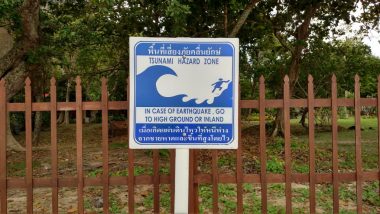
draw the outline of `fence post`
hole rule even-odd
[[[339,213],[339,184],[338,163],[338,144],[337,140],[338,136],[338,123],[337,125],[338,119],[337,114],[338,110],[337,95],[337,86],[336,77],[334,73],[331,79],[331,103],[332,125],[332,164],[333,170],[332,174],[333,184],[333,213]]]
[[[102,182],[103,184],[103,212],[106,214],[110,213],[109,212],[109,156],[108,135],[108,97],[107,80],[104,76],[101,80],[102,84],[101,89],[101,98],[102,120],[102,145],[103,167]]]
[[[175,213],[186,213],[189,209],[188,202],[190,201],[189,198],[189,178],[190,166],[189,149],[176,149],[176,166],[175,173],[176,171],[175,178],[176,182],[175,191],[175,206],[174,204]]]
[[[82,91],[81,80],[79,76],[77,76],[76,81],[76,132],[77,154],[77,178],[78,178],[77,182],[77,187],[78,213],[82,214],[83,212],[84,214],[84,200],[83,189],[84,185],[83,170],[83,121]]]
[[[354,101],[355,111],[355,145],[356,167],[356,182],[357,204],[357,213],[362,213],[362,179],[363,175],[362,168],[361,147],[361,113],[360,92],[360,79],[358,75],[355,75],[355,97]]]
[[[7,158],[7,121],[8,117],[7,108],[7,100],[5,80],[4,78],[0,80],[0,213],[2,214],[6,214],[7,212]]]
[[[27,201],[27,213],[33,214],[33,180],[32,147],[32,102],[31,85],[31,81],[29,77],[28,77],[25,82],[25,124],[26,130],[25,134],[26,144],[26,178],[25,176],[26,181]]]
[[[58,157],[57,136],[57,108],[56,87],[56,81],[54,77],[52,77],[50,83],[50,103],[51,125],[51,151],[52,173],[52,213],[57,214],[58,212]]]

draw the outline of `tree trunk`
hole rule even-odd
[[[39,36],[38,32],[39,24],[39,0],[25,0],[20,8],[21,21],[23,30],[22,36],[20,41],[13,45],[12,49],[8,51],[5,55],[0,57],[0,78],[5,77],[9,73],[14,72],[12,71],[20,65],[24,60],[25,56],[29,51],[34,49],[38,44]]]
[[[10,123],[10,118],[8,113],[7,130],[7,150],[20,151],[25,151],[25,148],[21,146],[17,140],[14,137],[11,130]]]
[[[308,128],[308,125],[307,127],[305,123],[306,121],[306,116],[308,112],[308,108],[304,108],[302,112],[302,115],[300,121],[301,124],[304,128]]]
[[[66,102],[69,102],[70,100],[70,91],[71,83],[69,79],[67,83],[66,96]],[[69,111],[65,111],[64,114],[64,120],[63,124],[68,125],[70,122],[70,118]]]
[[[95,123],[96,121],[98,110],[92,110],[94,111],[90,111],[90,116],[91,114],[90,119],[90,123]]]
[[[24,81],[26,77],[27,74],[25,72],[25,67],[24,63],[21,63],[13,72],[7,75],[5,79],[6,79],[7,85],[6,83],[7,97],[8,101],[16,94],[23,89],[24,85]],[[25,151],[25,150],[14,137],[11,131],[10,124],[10,118],[8,115],[8,119],[7,144],[7,150],[21,151]]]
[[[257,2],[259,2],[259,0],[251,0],[246,6],[244,10],[240,16],[231,32],[228,36],[228,37],[233,38],[231,37],[236,37],[237,33],[238,33],[243,25],[246,21],[249,15],[252,11]]]
[[[43,112],[39,111],[35,113],[34,122],[33,139],[33,143],[37,145],[39,144],[40,135],[42,126],[42,113]],[[41,95],[37,95],[39,96],[36,96],[36,102],[42,102],[43,100]]]
[[[274,127],[271,136],[273,137],[280,136],[284,136],[284,118],[283,111],[282,109],[278,109],[274,123]]]
[[[224,31],[225,37],[228,37],[228,5],[226,1],[224,4]]]
[[[289,93],[290,97],[292,97],[297,81],[298,81],[300,69],[299,68],[302,56],[302,52],[306,46],[300,42],[294,49],[290,49],[292,56],[288,74],[289,78]],[[300,41],[304,41],[306,44],[306,41],[309,37],[309,32],[310,24],[311,20],[319,7],[319,4],[315,5],[311,4],[305,13],[305,18],[301,25],[296,29],[294,35],[296,36],[296,40]],[[284,126],[283,109],[278,109],[274,126],[274,129],[271,135],[276,136],[279,134],[283,135],[284,131]],[[284,48],[289,49],[289,47],[286,42],[282,40],[281,36],[275,30],[275,35],[283,46]]]
[[[32,82],[32,91],[33,97],[35,97],[36,102],[42,102],[43,100],[44,86],[44,71],[42,65],[38,62],[34,64],[29,63],[26,67],[28,73],[30,74]],[[37,111],[36,113],[35,111],[34,121],[34,125],[32,142],[38,145],[39,141],[40,131],[41,133],[42,119],[42,113],[41,111]]]
[[[62,124],[64,120],[64,118],[65,112],[61,111],[60,113],[59,111],[59,115],[57,120],[57,124]]]
[[[20,63],[14,70],[15,71],[11,74],[13,75],[8,75],[6,79],[7,81],[6,88],[8,100],[12,97],[19,91],[22,89],[23,85],[23,81],[25,77],[24,71],[25,71],[24,67],[24,63]],[[0,28],[0,58],[10,51],[12,49],[13,45],[13,39],[12,37],[5,28]],[[10,118],[8,114],[7,129],[7,150],[21,151],[25,151],[25,150],[14,137],[11,130],[10,123]]]
[[[38,46],[39,36],[38,30],[39,26],[39,0],[24,0],[23,4],[19,7],[19,13],[21,17],[22,34],[21,37],[16,44],[12,45],[11,49],[3,53],[0,57],[0,79],[5,78],[7,82],[7,94],[8,100],[10,99],[22,89],[24,85],[24,81],[27,75],[28,75],[25,69],[25,57],[29,51],[33,50],[34,48]],[[8,119],[8,129],[7,136],[8,142],[7,149],[19,151],[23,151],[25,150],[17,141],[13,136],[10,127],[10,122]]]

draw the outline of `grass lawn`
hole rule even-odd
[[[346,170],[350,171],[355,169],[355,136],[354,123],[355,125],[354,116],[347,119],[339,119],[338,122],[339,129],[338,134],[338,147],[340,170],[344,171]],[[365,170],[377,169],[378,165],[378,133],[377,118],[363,118],[361,120],[361,141],[363,168]],[[327,166],[331,167],[332,134],[330,130],[325,128],[323,131],[316,131],[315,138],[317,152],[317,156],[322,156],[320,159],[324,157],[328,163],[324,164],[325,168]],[[292,135],[293,142],[298,143],[308,143],[308,132],[300,125],[296,119],[292,119],[291,124],[292,124],[291,129],[298,133]]]

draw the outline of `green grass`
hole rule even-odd
[[[338,136],[339,170],[350,171],[355,170],[355,130],[349,130],[350,127],[354,126],[355,122],[354,116],[346,119],[339,119],[338,122],[339,129]],[[377,118],[367,118],[361,117],[361,142],[363,167],[365,171],[377,168],[378,153]],[[328,171],[331,167],[332,139],[332,135],[329,127],[324,127],[324,131],[316,130],[315,135],[317,166],[317,170],[322,171]],[[293,143],[307,145],[309,136],[308,131],[299,124],[298,119],[292,119],[291,122],[292,137]],[[293,166],[297,172],[306,172],[306,166],[301,166],[302,162]],[[303,150],[294,151],[292,146],[292,152],[297,152],[298,154]],[[306,147],[304,151],[309,151]]]
[[[361,117],[361,128],[365,130],[361,130],[362,142],[377,142],[377,118],[367,118]],[[344,128],[338,131],[338,142],[354,142],[355,136],[355,130],[347,129],[355,125],[355,117],[350,117],[346,119],[338,119],[338,126]],[[297,135],[291,136],[301,140],[308,140],[308,133],[306,129],[302,127],[299,123],[299,119],[291,119],[291,128],[293,131],[297,131]],[[331,143],[331,131],[328,130],[320,131],[321,132],[316,131],[315,138],[316,142],[321,143]]]
[[[134,174],[135,176],[144,175],[153,175],[153,169],[154,168],[150,167],[136,165],[134,167]],[[128,176],[128,168],[114,172],[110,172],[110,176]],[[165,167],[161,170],[160,168],[160,172],[163,173],[167,172],[168,171]]]
[[[18,161],[16,162],[12,162],[7,164],[7,172],[9,177],[25,177],[26,169],[26,162],[24,161]],[[41,167],[41,162],[38,160],[33,160],[32,163],[32,168],[35,169]]]
[[[112,143],[109,145],[109,149],[113,150],[115,149],[128,148],[128,144],[127,144],[124,142],[114,142],[116,143]]]

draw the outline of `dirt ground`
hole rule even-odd
[[[84,150],[83,155],[84,175],[89,178],[102,175],[101,124],[85,124],[83,136]],[[59,126],[58,131],[58,171],[59,177],[76,176],[76,156],[75,125],[69,125],[67,126]],[[127,130],[119,130],[116,134],[109,139],[109,160],[110,174],[113,176],[124,176],[128,169],[127,146]],[[39,145],[33,145],[33,177],[41,178],[46,177],[50,177],[51,173],[50,136],[50,131],[46,130],[41,133]],[[77,203],[77,193],[76,188],[59,188],[59,209],[60,213],[77,213],[76,205]],[[25,153],[15,152],[7,152],[7,165],[8,177],[25,177]],[[26,213],[26,191],[23,189],[10,189],[8,192],[8,213]],[[51,213],[51,188],[34,188],[34,213]],[[90,187],[85,189],[85,207],[88,213],[101,213],[102,195],[102,187]],[[118,209],[124,210],[127,206],[128,192],[127,187],[110,187],[110,196],[117,204]],[[152,187],[139,185],[135,189],[135,194],[136,208],[142,211],[151,212],[142,208],[143,199],[151,192]],[[136,151],[136,158],[135,167],[141,170],[152,167],[151,155],[143,151]],[[22,133],[16,137],[23,146],[24,144],[24,134]],[[162,188],[162,191],[169,191],[168,188]],[[163,161],[162,167],[167,167]],[[139,173],[145,173],[144,171]]]
[[[83,157],[84,161],[84,175],[89,178],[102,175],[101,128],[101,124],[85,124],[83,129],[84,149]],[[59,170],[59,177],[72,176],[76,176],[76,157],[75,124],[64,126],[59,126],[58,130]],[[109,146],[110,172],[111,176],[124,176],[128,170],[127,143],[128,139],[127,130],[120,130],[109,139]],[[44,130],[41,134],[39,145],[33,145],[33,177],[50,177],[51,173],[50,142],[50,130]],[[247,131],[243,132],[243,141],[244,149],[243,153],[244,167],[244,173],[257,173],[258,154],[257,137],[253,132],[257,132],[256,128],[251,128]],[[135,190],[135,205],[137,213],[152,213],[151,205],[153,188],[152,185],[138,185]],[[77,195],[76,188],[61,188],[59,191],[59,213],[77,213]],[[111,213],[123,213],[127,210],[128,190],[126,186],[110,187]],[[89,187],[85,189],[85,197],[84,201],[86,213],[102,213],[102,187]],[[8,172],[8,177],[24,177],[25,173],[25,153],[8,152],[7,156]],[[10,189],[8,192],[8,213],[26,213],[26,192],[22,189]],[[51,213],[51,188],[36,188],[34,191],[34,213]],[[152,152],[145,150],[136,150],[135,174],[152,174]],[[219,156],[225,164],[219,168],[219,173],[234,173],[235,167],[233,161],[230,163],[227,157],[234,155],[233,151],[220,151]],[[202,172],[210,172],[211,158],[208,151],[200,152],[200,162],[202,163],[198,169]],[[160,165],[163,173],[167,173],[169,166],[169,159],[166,152],[161,155]],[[283,207],[285,203],[285,198],[273,195],[268,202],[278,206]],[[356,207],[355,202],[342,201],[341,204],[348,210],[354,211]],[[161,190],[162,194],[169,195],[169,185],[162,185]],[[294,207],[303,207],[308,206],[308,201],[304,202],[295,202]],[[161,209],[161,213],[169,213],[168,202]],[[24,145],[24,136],[22,133],[15,137]],[[293,188],[308,188],[308,185],[294,184]],[[258,185],[254,191],[259,196],[260,189]],[[244,203],[249,204],[251,199],[246,199]],[[204,209],[205,214],[212,210]],[[319,213],[323,213],[323,210],[319,209]],[[202,201],[202,194],[199,199]],[[221,207],[225,206],[221,203]]]

